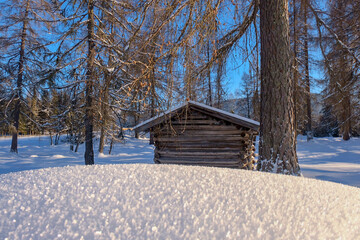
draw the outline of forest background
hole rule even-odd
[[[72,150],[77,151],[79,144],[86,143],[85,159],[87,164],[92,164],[94,153],[92,139],[95,132],[99,134],[100,142],[98,151],[102,154],[105,145],[121,140],[124,128],[132,127],[141,121],[159,114],[187,100],[193,100],[236,113],[260,121],[261,98],[260,29],[259,1],[197,0],[175,0],[169,1],[153,0],[141,1],[63,0],[10,0],[0,2],[0,135],[13,135],[11,151],[17,152],[17,135],[47,134],[55,135],[54,145],[62,134],[67,134]],[[341,136],[345,141],[360,134],[359,109],[360,1],[341,0],[329,1],[293,0],[288,2],[290,49],[291,77],[295,107],[294,121],[297,134],[307,134],[309,141],[314,136]]]

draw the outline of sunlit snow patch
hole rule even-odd
[[[168,165],[132,164],[134,165],[106,165],[84,166],[44,169],[0,175],[0,239],[180,239],[276,239],[357,239],[360,234],[360,188],[311,179],[242,170]]]
[[[57,155],[53,155],[52,158],[54,159],[58,159],[67,158],[67,157],[62,155],[56,154]]]

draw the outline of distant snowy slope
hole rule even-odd
[[[131,164],[133,165],[109,165],[79,166],[34,170],[0,175],[0,239],[160,239],[336,239],[358,239],[360,235],[360,188],[311,179],[240,170],[169,165]]]

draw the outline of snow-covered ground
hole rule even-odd
[[[336,182],[354,186],[360,187],[360,138],[353,138],[348,141],[344,141],[340,138],[315,138],[312,142],[307,142],[305,137],[299,135],[298,142],[298,156],[303,175],[307,177]],[[83,154],[84,150],[84,145],[80,145],[78,153],[75,153],[69,150],[69,145],[62,143],[56,146],[49,146],[50,142],[49,137],[44,136],[36,137],[20,137],[19,142],[19,154],[10,154],[9,150],[11,142],[11,138],[7,137],[0,137],[0,174],[5,173],[42,168],[80,165],[84,164]],[[124,144],[118,143],[115,145],[111,155],[106,154],[102,154],[95,156],[95,164],[119,164],[142,163],[153,163],[153,146],[150,147],[148,139],[136,139],[127,137]],[[105,152],[109,150],[105,147]]]
[[[80,145],[77,153],[70,151],[70,146],[68,144],[60,142],[59,145],[50,146],[50,136],[34,136],[30,137],[20,137],[18,145],[18,154],[10,154],[11,138],[9,137],[0,137],[0,174],[5,173],[52,167],[58,167],[78,165],[84,165],[84,144]],[[124,143],[118,143],[114,145],[111,155],[107,154],[108,150],[108,147],[105,148],[104,154],[97,154],[95,157],[95,164],[120,164],[143,163],[153,163],[153,146],[149,144],[149,139],[137,139],[129,137],[126,137]],[[95,150],[97,150],[98,142],[95,141]]]
[[[344,141],[340,138],[316,138],[308,143],[305,137],[300,136],[298,139],[297,151],[300,165],[302,172],[305,177],[313,178],[345,184],[360,187],[360,138],[353,138],[348,141]]]
[[[360,239],[360,189],[344,185],[312,179],[243,170],[169,165],[142,164],[79,166],[33,170],[0,175],[0,239],[189,239]]]
[[[83,166],[83,145],[77,154],[69,150],[69,145],[62,143],[56,146],[49,146],[49,137],[20,137],[18,155],[9,153],[10,138],[0,138],[0,174],[0,205],[0,239],[225,239],[360,239],[360,188],[314,179],[232,169],[152,164],[153,148],[146,139],[127,138],[125,144],[116,144],[112,155],[96,155],[95,166]],[[345,142],[338,138],[320,138],[308,143],[300,137],[298,141],[298,153],[304,176],[343,183],[360,187],[360,149],[359,138]]]

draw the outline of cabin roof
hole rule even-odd
[[[189,107],[206,115],[212,116],[232,123],[238,125],[252,129],[258,131],[260,125],[257,121],[234,114],[200,103],[193,101],[187,101],[187,102],[179,106],[169,110],[159,115],[149,119],[135,126],[132,130],[145,131],[154,126],[160,124],[170,118],[175,114],[182,110],[184,107]]]

